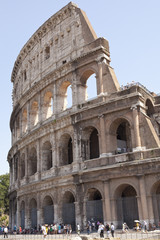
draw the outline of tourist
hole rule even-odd
[[[5,237],[8,238],[8,229],[6,225],[4,228],[4,239]]]
[[[111,223],[111,234],[113,238],[114,236],[114,232],[115,228],[113,223]]]

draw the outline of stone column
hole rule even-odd
[[[141,150],[141,141],[140,137],[139,124],[139,117],[137,109],[137,106],[133,106],[132,108],[133,112],[133,122],[134,126],[135,140],[135,149],[134,147],[133,151],[137,151]]]
[[[51,136],[52,150],[52,167],[55,168],[56,168],[58,163],[57,162],[57,153],[56,138],[56,132],[52,130],[51,132]]]
[[[88,200],[84,199],[83,204],[83,225],[86,226],[87,222],[87,207],[86,204],[87,206],[87,201]]]
[[[81,223],[82,222],[80,209],[79,202],[75,202],[74,205],[75,203],[75,220],[76,226],[78,222],[82,228]]]
[[[154,217],[153,206],[152,195],[148,195],[150,196],[147,196],[148,209],[149,221],[150,223],[154,223]]]
[[[99,95],[103,95],[104,91],[103,86],[103,81],[102,77],[103,71],[102,65],[103,63],[101,59],[99,59],[98,62],[98,71],[99,85],[99,92],[100,90]]]
[[[137,196],[137,200],[138,210],[139,219],[143,219],[143,215],[142,211],[141,200],[140,196]]]
[[[38,139],[37,142],[37,172],[40,173],[41,173],[42,169],[41,155],[41,150],[40,143],[40,139]]]
[[[117,199],[113,198],[111,200],[111,216],[112,222],[113,222],[116,227],[118,223],[116,208],[117,210],[116,204],[116,200]]]
[[[59,223],[59,217],[60,219],[58,212],[59,206],[56,202],[54,205],[54,221],[55,223]]]
[[[100,157],[104,157],[107,156],[106,143],[106,137],[105,133],[106,135],[105,124],[104,115],[102,114],[103,115],[99,115],[98,117],[100,121],[100,145],[101,147],[100,152],[101,150],[100,154]]]
[[[149,218],[148,220],[148,209],[146,196],[145,183],[144,176],[142,175],[143,176],[138,176],[139,180],[140,195],[141,201],[142,213],[143,219],[140,220],[144,220],[148,222]]]
[[[54,81],[53,89],[53,118],[56,118],[54,116],[56,116],[57,112],[57,97],[56,88],[56,84]]]
[[[105,180],[103,184],[104,190],[104,211],[103,209],[104,215],[104,222],[110,223],[112,221],[111,214],[111,209],[110,196],[109,181],[110,180],[106,180],[106,182]]]
[[[42,221],[44,220],[42,219],[43,213],[43,209],[41,205],[41,200],[40,193],[38,193],[37,196],[37,228],[38,230],[38,226],[44,223]]]
[[[27,132],[31,131],[30,130],[31,125],[30,112],[30,101],[28,101],[27,104]]]
[[[28,168],[29,156],[29,152],[28,147],[26,147],[25,152],[25,177],[27,181],[28,179]]]
[[[29,228],[30,226],[30,215],[29,210],[30,212],[29,207],[28,197],[26,195],[25,200],[25,228]]]
[[[74,135],[72,145],[73,150],[74,148],[73,155],[73,161],[72,165],[73,167],[73,171],[78,171],[79,169],[79,153],[78,138],[78,133],[76,129],[74,127]]]
[[[42,107],[43,107],[41,103],[41,92],[39,92],[38,97],[38,124],[41,125],[42,121],[42,114],[43,110]]]
[[[17,199],[17,225],[16,223],[17,227],[17,228],[21,225],[20,220],[20,202],[18,196]]]

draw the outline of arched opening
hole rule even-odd
[[[86,83],[87,87],[87,93],[86,100],[90,100],[96,97],[97,97],[97,86],[96,79],[96,75],[95,73],[93,74],[88,78]]]
[[[154,114],[155,110],[154,112],[154,108],[153,105],[150,99],[147,99],[146,101],[146,105],[147,109],[146,112],[149,117]]]
[[[153,188],[152,199],[153,207],[154,217],[154,221],[157,226],[159,225],[160,219],[160,181],[159,181],[155,183],[153,187],[154,189]]]
[[[121,227],[123,222],[126,222],[129,227],[129,228],[133,228],[134,224],[134,220],[138,220],[139,218],[138,209],[137,198],[137,194],[135,190],[131,185],[126,185],[126,184],[119,187],[119,192],[117,200],[117,213],[118,227]]]
[[[87,221],[93,221],[97,223],[98,221],[103,223],[104,222],[103,217],[103,212],[102,197],[101,193],[96,188],[92,188],[88,190],[87,200],[86,205],[86,211]]]
[[[16,132],[17,140],[20,136],[20,121],[19,117],[17,117],[16,122]]]
[[[35,199],[33,199],[35,198],[31,199],[30,204],[30,214],[31,228],[36,229],[37,229],[37,203]]]
[[[27,111],[28,110],[24,109],[22,115],[22,133],[26,133],[27,131]]]
[[[43,101],[42,116],[43,120],[45,120],[51,117],[53,113],[53,97],[52,92],[49,91],[45,93]]]
[[[43,206],[43,214],[44,222],[45,224],[49,224],[49,225],[54,223],[54,208],[52,198],[50,196],[46,196],[44,199]]]
[[[32,105],[31,106],[30,118],[31,124],[32,126],[36,126],[38,122],[38,102],[37,101],[33,101]]]
[[[63,111],[72,106],[72,90],[71,83],[68,81],[64,81],[60,87],[59,91],[58,100],[57,98],[58,103],[57,106],[59,111]]]
[[[35,148],[34,147],[30,150],[29,157],[29,166],[28,164],[29,169],[27,170],[29,170],[29,174],[30,176],[35,174],[37,171],[37,152]]]
[[[64,134],[61,138],[59,150],[60,156],[60,164],[61,166],[71,164],[73,161],[73,154],[72,139],[69,134]]]
[[[25,229],[25,203],[26,202],[22,201],[20,209],[20,218],[21,228],[24,229]]]
[[[45,59],[46,61],[49,57],[50,59],[50,47],[48,46],[46,46],[45,51]]]
[[[117,145],[116,153],[121,153],[130,152],[131,150],[131,133],[129,123],[125,120],[123,120],[121,119],[116,131],[116,135]]]
[[[90,159],[99,158],[99,142],[98,133],[97,129],[94,129],[91,134],[90,137]]]
[[[20,177],[22,180],[25,175],[25,154],[23,153],[21,157],[21,161],[20,170]]]
[[[97,88],[96,75],[94,71],[89,69],[90,70],[85,71],[81,77],[80,82],[81,83],[78,88],[79,96],[79,102],[84,102],[88,100],[96,97],[97,95]]]
[[[98,133],[97,129],[91,126],[88,127],[87,127],[82,131],[81,148],[82,160],[87,160],[97,158],[99,157],[99,140]]]
[[[50,142],[48,141],[44,143],[42,147],[42,155],[43,163],[42,165],[43,169],[41,170],[45,171],[50,169],[51,167],[52,169],[52,147]]]
[[[63,223],[66,224],[71,224],[73,230],[75,230],[75,199],[72,193],[68,191],[64,194],[63,199],[63,204],[62,213]]]

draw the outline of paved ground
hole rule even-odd
[[[115,236],[113,239],[110,234],[110,239],[115,240],[134,240],[138,239],[149,240],[156,240],[156,239],[160,240],[160,230],[156,230],[154,231],[145,233],[139,232],[135,232],[123,233],[122,235],[121,231],[117,231],[115,232]],[[94,239],[100,240],[99,235],[98,233],[94,233],[89,235],[83,234],[80,235],[81,238],[79,238],[77,234],[73,234],[70,236],[64,235],[66,234],[48,235],[45,239],[46,240],[55,240],[53,239],[60,240],[71,240],[88,240],[86,239],[93,240],[91,239],[96,240]],[[44,239],[43,237],[43,235],[10,235],[9,233],[8,239],[15,240],[40,240]],[[4,239],[4,235],[0,235],[0,239]],[[105,232],[105,239],[107,239],[107,236]]]

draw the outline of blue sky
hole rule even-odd
[[[111,56],[111,65],[114,69],[120,85],[125,85],[131,81],[139,82],[147,87],[151,92],[160,93],[160,6],[160,0],[105,0],[76,0],[74,2],[85,11],[98,37],[103,37],[109,40]],[[0,49],[0,80],[1,84],[0,107],[1,111],[0,128],[0,175],[9,171],[8,164],[6,160],[8,152],[11,146],[11,139],[9,125],[10,116],[12,111],[12,84],[10,80],[13,66],[16,59],[21,49],[34,32],[50,17],[64,6],[70,2],[66,0],[13,0],[0,0],[0,24],[1,28]]]

